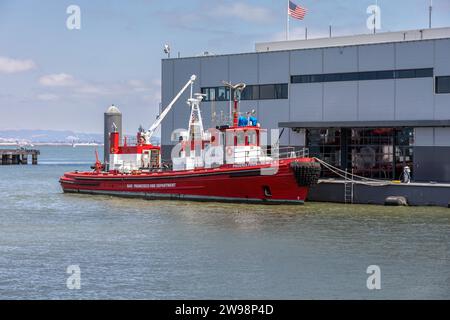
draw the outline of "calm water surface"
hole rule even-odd
[[[150,299],[179,298],[295,298],[318,299],[360,298],[369,299],[392,298],[425,298],[450,299],[450,209],[433,207],[395,208],[373,206],[308,203],[303,206],[270,206],[135,200],[100,196],[68,195],[62,193],[57,180],[65,171],[87,169],[94,159],[92,147],[41,147],[40,165],[36,166],[0,166],[0,299],[34,299],[127,298]],[[368,291],[366,270],[369,265],[378,265],[381,269],[381,290]],[[69,290],[66,286],[68,265],[79,265],[81,272],[81,290]]]

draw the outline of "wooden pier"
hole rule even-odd
[[[18,164],[27,165],[28,163],[28,158],[31,154],[31,160],[33,165],[38,165],[38,155],[40,155],[40,151],[35,149],[0,149],[0,165],[20,165]]]

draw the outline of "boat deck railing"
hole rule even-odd
[[[279,160],[305,157],[309,157],[309,149],[301,147],[282,147],[275,151],[274,153],[272,149],[269,153],[267,150],[262,150],[258,157],[250,155],[248,151],[243,150],[235,152],[234,157],[228,163],[232,166],[238,167],[260,165],[268,164],[272,164]],[[163,172],[172,171],[172,165],[168,162],[163,162],[163,167],[147,168],[140,168],[140,170],[147,172]]]
[[[261,149],[260,154],[256,155],[252,155],[252,151],[244,150],[235,150],[234,155],[231,162],[240,166],[244,165],[267,164],[271,164],[278,160],[287,159],[297,158],[302,157],[309,157],[309,149],[300,147],[283,147],[267,150]]]

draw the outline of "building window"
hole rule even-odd
[[[322,128],[320,129],[310,129],[306,130],[306,136],[307,146],[309,150],[310,155],[317,157],[326,162],[336,167],[341,167],[341,130],[333,128]],[[332,172],[325,172],[326,170],[323,171],[324,176],[330,176]]]
[[[371,80],[377,80],[377,72],[359,72],[358,75],[358,80],[362,81]]]
[[[416,69],[415,72],[415,76],[416,78],[433,77],[434,75],[434,70],[430,68],[425,68],[427,69]]]
[[[201,90],[202,94],[205,94],[204,101],[215,101],[216,99],[216,88],[202,88]]]
[[[400,79],[410,78],[414,78],[415,76],[415,70],[399,70],[395,72],[395,78]]]
[[[275,87],[275,99],[288,99],[288,84],[276,84]]]
[[[241,100],[259,100],[259,86],[257,85],[249,85],[245,87],[241,94]]]
[[[438,94],[441,94],[450,93],[450,76],[440,76],[436,78],[435,92]]]
[[[260,85],[259,88],[259,99],[261,100],[274,99],[287,99],[288,97],[288,85],[286,84],[271,84],[267,85]]]
[[[342,79],[341,74],[325,74],[324,77],[324,82],[334,82],[341,81]]]
[[[315,156],[335,166],[361,176],[379,179],[399,179],[405,166],[409,166],[413,169],[413,154],[414,132],[413,128],[363,128],[359,129],[345,128],[323,128],[319,129],[308,129],[306,132],[306,142],[310,152],[310,155]],[[329,177],[335,177],[334,173],[327,170],[323,170],[322,175]]]
[[[359,80],[359,76],[357,72],[354,72],[350,73],[343,73],[341,77],[340,81],[355,81]]]
[[[286,83],[284,84],[278,84],[256,85],[248,85],[242,92],[240,98],[242,100],[255,100],[278,99],[288,99],[288,84]],[[205,96],[204,101],[230,101],[230,92],[229,88],[225,87],[211,87],[209,88],[202,88],[201,91]],[[231,94],[231,98],[234,98],[234,90]]]
[[[275,86],[273,85],[263,85],[261,86],[260,87],[260,99],[274,99],[275,95]]]
[[[394,75],[394,71],[392,70],[388,70],[386,71],[377,71],[376,74],[376,79],[378,80],[393,79]]]
[[[328,82],[351,81],[383,80],[388,79],[399,79],[416,78],[433,77],[434,72],[433,68],[427,68],[425,69],[418,69],[396,70],[367,71],[361,72],[335,73],[327,74],[305,75],[295,75],[291,76],[291,83],[315,83]]]
[[[220,87],[216,90],[218,91],[217,98],[218,101],[226,101],[230,100],[229,89],[230,88],[224,87]]]

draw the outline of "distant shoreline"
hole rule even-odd
[[[27,144],[7,143],[0,143],[0,148],[1,146],[14,147],[19,147],[17,148],[23,147],[25,148],[37,146],[61,146],[82,147],[103,147],[104,145],[105,144],[87,143],[74,143],[76,144],[68,143],[59,143],[57,142],[53,143],[47,142],[49,143],[35,143]]]

